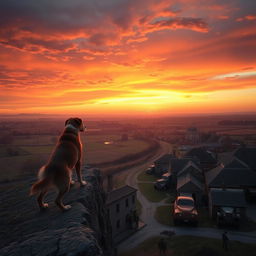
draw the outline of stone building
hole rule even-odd
[[[139,222],[139,218],[136,211],[136,195],[137,189],[127,185],[109,192],[108,191],[106,204],[109,217],[111,222],[112,230],[112,235],[115,244],[121,241],[136,231],[138,227]]]

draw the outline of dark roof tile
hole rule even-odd
[[[216,188],[210,190],[211,196],[212,205],[218,206],[235,207],[245,207],[247,206],[245,198],[244,191],[243,190],[235,189],[227,189],[225,190],[221,189],[216,189]]]
[[[107,200],[106,204],[109,204],[118,200],[126,196],[128,196],[128,195],[137,191],[138,190],[130,186],[126,185],[127,186],[124,186],[120,188],[119,188],[107,193]]]

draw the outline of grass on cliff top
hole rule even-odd
[[[250,256],[255,256],[256,245],[252,244],[247,244],[235,241],[230,241],[229,246],[229,250],[227,253],[222,247],[222,241],[218,239],[208,238],[203,237],[183,236],[174,236],[170,238],[164,238],[167,243],[168,249],[166,256],[239,256],[243,255]],[[157,247],[158,242],[161,237],[153,237],[143,242],[137,247],[124,253],[119,254],[119,256],[131,256],[129,255],[138,256],[158,256],[159,254],[158,245]]]
[[[159,202],[163,200],[163,199],[167,197],[167,195],[166,191],[159,191],[154,189],[154,184],[152,183],[138,183],[139,190],[141,191],[141,192],[149,201],[154,202]]]

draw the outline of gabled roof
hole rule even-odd
[[[227,152],[229,153],[225,153],[219,154],[219,163],[222,163],[225,167],[232,168],[248,168],[249,166],[245,163],[233,155],[235,153],[231,152]]]
[[[114,190],[110,192],[107,193],[107,199],[106,204],[109,204],[114,202],[120,199],[133,193],[137,191],[138,190],[130,186],[126,185],[122,187]]]
[[[177,190],[179,190],[183,187],[185,186],[189,186],[189,184],[197,190],[203,190],[203,184],[192,175],[189,172],[188,174],[179,176],[177,180]],[[193,193],[194,189],[193,191],[189,191],[192,193]]]
[[[251,169],[256,170],[256,147],[241,147],[236,150],[233,155],[237,158],[242,161],[250,167]]]
[[[177,174],[178,173],[186,166],[189,161],[191,161],[191,159],[189,158],[180,158],[182,159],[174,158],[176,159],[171,159],[170,165],[171,169],[171,173],[173,174]]]
[[[215,188],[210,190],[211,198],[212,205],[216,206],[237,207],[245,207],[247,206],[245,198],[244,191],[240,189],[227,189],[225,190],[221,189],[217,189]]]
[[[196,147],[198,148],[193,148],[189,151],[187,152],[185,156],[188,157],[197,157],[199,159],[200,163],[206,163],[215,164],[217,162],[215,158],[213,156],[212,152],[208,151],[205,149],[201,147]]]
[[[236,162],[234,162],[229,165],[225,166],[223,165],[225,164],[220,164],[215,168],[209,171],[205,174],[206,178],[206,183],[207,183],[209,187],[224,187],[222,186],[228,187],[239,188],[245,186],[252,187],[256,187],[256,172],[255,172],[248,168],[244,166],[240,168],[236,168]]]
[[[178,173],[178,175],[182,175],[188,168],[193,168],[197,170],[201,173],[202,173],[202,170],[192,161],[188,161],[188,162]]]

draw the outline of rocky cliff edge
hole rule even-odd
[[[56,196],[56,192],[49,193],[45,201],[49,203],[49,208],[41,213],[37,206],[35,197],[28,196],[30,186],[34,182],[33,178],[26,180],[15,181],[17,183],[1,184],[1,211],[0,215],[1,219],[1,225],[0,238],[1,244],[0,255],[4,256],[27,255],[25,256],[34,255],[42,256],[51,255],[68,255],[76,256],[84,255],[88,256],[111,255],[113,251],[111,235],[111,229],[105,206],[105,194],[102,187],[102,178],[99,170],[95,170],[83,169],[83,175],[88,185],[81,187],[76,183],[65,196],[64,201],[65,204],[71,204],[72,208],[66,212],[61,212],[53,203]]]

